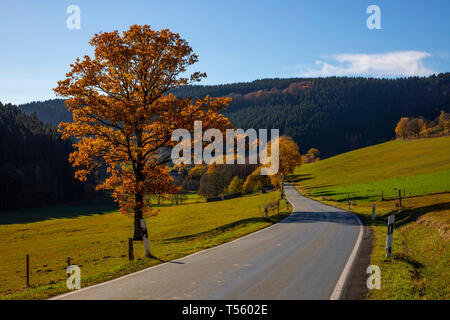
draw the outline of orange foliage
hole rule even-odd
[[[78,58],[71,66],[71,71],[66,74],[66,79],[58,82],[58,86],[53,90],[60,96],[67,97],[66,104],[73,115],[73,123],[61,123],[58,128],[64,138],[76,137],[75,150],[70,156],[69,160],[77,169],[76,178],[86,181],[86,176],[101,166],[106,166],[109,177],[96,188],[113,190],[113,196],[120,206],[122,212],[133,212],[135,219],[135,239],[140,239],[139,221],[142,217],[145,204],[145,195],[152,194],[176,193],[177,189],[170,183],[171,179],[166,165],[170,160],[170,153],[166,150],[178,142],[171,142],[171,134],[175,129],[184,128],[192,133],[195,119],[202,121],[203,130],[210,128],[224,129],[231,126],[229,121],[219,113],[228,106],[231,98],[212,98],[208,96],[201,99],[179,98],[167,92],[177,87],[199,81],[207,75],[196,71],[188,77],[182,77],[188,67],[198,61],[198,57],[184,39],[167,29],[155,31],[148,26],[133,25],[121,35],[117,31],[100,33],[95,35],[90,43],[95,49],[94,59],[86,55],[82,60]]]
[[[292,173],[296,166],[301,165],[301,157],[298,146],[291,137],[287,136],[281,136],[279,139],[279,168],[278,173],[269,176],[272,186],[278,186],[281,180],[281,173],[286,177]],[[270,147],[269,146],[268,153],[270,154]],[[270,146],[270,142],[267,145]]]
[[[279,168],[279,172],[286,176],[292,173],[296,166],[300,165],[300,154],[298,145],[294,142],[292,138],[287,136],[281,136],[279,140]]]

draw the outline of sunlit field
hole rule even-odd
[[[2,213],[0,229],[0,294],[2,299],[42,299],[67,291],[65,282],[66,278],[67,258],[70,257],[71,263],[81,266],[83,287],[123,275],[130,272],[171,260],[229,241],[270,225],[288,213],[284,201],[280,202],[280,218],[276,212],[270,212],[269,220],[263,219],[263,205],[279,199],[278,191],[264,194],[255,194],[235,199],[209,203],[205,202],[175,206],[161,206],[159,215],[155,217],[147,217],[151,252],[154,258],[146,258],[142,242],[134,242],[135,261],[128,261],[128,239],[133,233],[132,219],[117,213],[113,207],[85,205],[59,206]],[[30,288],[26,288],[25,260],[26,254],[30,254]]]

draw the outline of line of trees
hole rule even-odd
[[[282,136],[279,141],[279,169],[277,173],[269,176],[260,174],[262,166],[247,164],[220,165],[214,164],[203,166],[198,165],[190,169],[183,183],[194,187],[194,191],[196,184],[192,181],[198,181],[198,193],[207,197],[216,197],[224,194],[260,192],[263,188],[270,187],[278,187],[281,180],[281,175],[286,176],[293,172],[296,166],[300,165],[302,156],[299,151],[298,145],[290,137]],[[268,147],[269,155],[271,148],[269,143]],[[314,149],[318,154],[318,150]]]
[[[423,136],[423,137],[444,134],[449,132],[450,128],[450,113],[447,113],[442,110],[440,113],[440,115],[433,120],[428,120],[423,117],[401,117],[395,128],[395,133],[398,138],[409,138]]]

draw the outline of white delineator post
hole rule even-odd
[[[143,236],[143,240],[145,251],[147,257],[151,257],[149,245],[148,234],[145,220],[143,219],[141,219],[140,224],[141,222],[141,227]]]
[[[393,232],[394,222],[394,215],[390,215],[388,219],[388,229],[386,243],[386,255],[387,257],[391,257],[392,247]]]

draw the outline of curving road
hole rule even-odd
[[[356,254],[362,234],[362,228],[357,217],[350,213],[317,202],[301,196],[292,186],[286,185],[286,196],[294,207],[293,213],[283,221],[272,226],[231,242],[119,278],[114,280],[59,296],[54,299],[323,299],[338,298],[351,265],[351,260]]]

